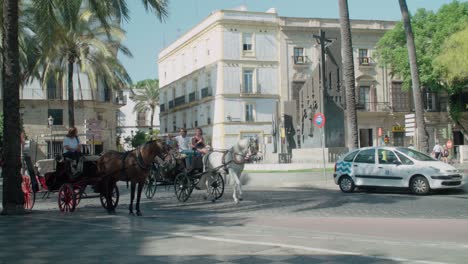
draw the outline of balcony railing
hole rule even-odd
[[[308,56],[305,56],[301,55],[299,56],[292,56],[293,58],[294,64],[297,65],[304,65],[308,63]]]
[[[176,98],[175,97],[174,103],[174,107],[180,106],[185,104],[185,96],[181,96]]]
[[[256,90],[253,90],[253,88],[247,89],[241,85],[240,87],[240,91],[241,95],[258,95],[262,94],[261,89],[261,87],[259,83],[256,88]]]
[[[358,111],[365,112],[387,112],[391,110],[390,103],[388,102],[359,102],[356,104],[356,108]]]
[[[169,101],[168,106],[169,110],[170,109],[174,108],[174,100],[170,100],[172,101]]]
[[[201,89],[201,97],[204,98],[211,96],[212,96],[212,93],[210,88],[208,87],[204,87],[206,88]]]
[[[375,65],[375,61],[370,57],[358,57],[359,65],[360,66],[373,66]]]

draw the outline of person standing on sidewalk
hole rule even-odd
[[[441,154],[443,150],[438,141],[436,141],[436,143],[433,149],[432,153],[437,161],[438,160],[439,160],[441,156]]]

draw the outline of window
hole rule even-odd
[[[48,82],[47,83],[47,99],[62,99],[62,92],[61,88],[57,86],[57,84],[54,79],[50,78]]]
[[[379,149],[378,152],[378,158],[379,164],[394,164],[398,159],[394,152],[389,150],[383,149]]]
[[[164,128],[164,132],[167,133],[168,131],[168,122],[167,118],[164,118],[163,120]]]
[[[370,108],[370,103],[369,105],[370,100],[369,91],[370,91],[370,87],[368,86],[360,86],[359,89],[359,104],[361,107],[361,109],[369,110]]]
[[[402,163],[402,164],[406,165],[410,165],[414,164],[410,159],[403,155],[397,152],[396,153],[397,155]]]
[[[304,48],[300,47],[295,47],[294,50],[294,63],[297,64],[304,64],[305,62],[304,52]]]
[[[144,111],[140,112],[138,112],[137,117],[137,126],[146,126],[146,112]]]
[[[368,49],[360,49],[358,50],[359,56],[359,64],[362,65],[368,65],[370,62],[368,55]]]
[[[253,91],[253,70],[244,70],[243,73],[243,93],[252,93]]]
[[[375,162],[375,149],[368,149],[366,150],[362,150],[356,157],[354,161],[356,163],[365,163],[374,164]]]
[[[252,37],[252,33],[244,33],[243,36],[243,51],[251,51],[253,50]]]
[[[353,152],[352,152],[344,157],[343,161],[350,162],[352,162],[354,158],[357,154],[360,151],[355,151]]]
[[[437,111],[437,93],[431,92],[427,92],[424,94],[425,102],[425,107],[427,111]]]
[[[421,161],[433,161],[435,160],[431,157],[415,150],[407,148],[397,148],[398,151],[416,160]]]
[[[54,119],[53,124],[54,125],[63,125],[63,109],[48,109],[48,115],[47,119],[50,115]]]
[[[252,104],[246,104],[245,107],[245,121],[248,122],[254,122],[254,105]]]
[[[207,107],[206,108],[207,124],[210,125],[211,123],[211,107],[209,106]]]

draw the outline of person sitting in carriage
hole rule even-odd
[[[72,165],[72,172],[75,177],[81,170],[81,166],[79,161],[82,155],[81,150],[81,145],[77,135],[77,129],[74,127],[72,127],[68,129],[68,133],[65,137],[63,141],[63,146],[64,148],[63,153],[63,157],[66,158],[73,160],[74,162]]]
[[[195,130],[195,135],[192,137],[191,142],[191,146],[192,148],[195,152],[195,154],[202,154],[202,155],[206,154],[210,151],[210,147],[206,144],[204,139],[203,137],[203,133],[202,129],[197,127]]]

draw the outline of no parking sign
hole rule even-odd
[[[313,122],[316,127],[321,128],[325,125],[325,121],[326,121],[325,117],[322,113],[318,113],[314,115]]]

